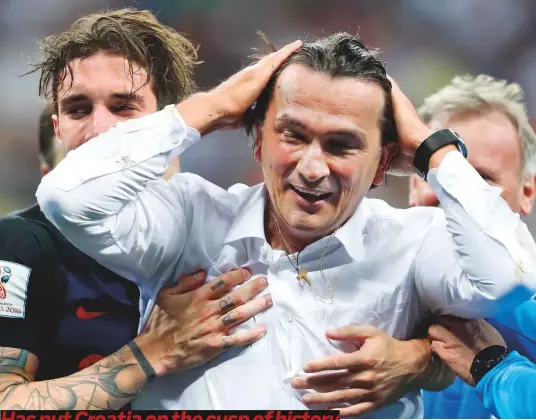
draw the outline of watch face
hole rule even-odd
[[[461,139],[460,135],[455,131],[451,129],[448,129],[453,135],[459,139]]]
[[[482,361],[494,360],[504,355],[507,350],[508,349],[502,346],[497,345],[495,346],[491,346],[487,348],[485,353],[485,357],[482,357]]]
[[[458,141],[458,142],[457,146],[460,152],[464,157],[465,158],[467,158],[467,149],[465,144],[463,140],[458,133],[453,130],[449,129],[450,132],[455,136]]]

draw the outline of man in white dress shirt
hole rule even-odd
[[[391,86],[381,62],[355,37],[340,33],[308,44],[294,43],[246,68],[210,92],[197,94],[178,104],[146,117],[122,123],[72,152],[42,182],[36,195],[45,215],[82,251],[140,286],[144,304],[142,322],[148,319],[157,291],[180,275],[201,267],[207,270],[209,279],[235,267],[249,267],[254,277],[267,275],[273,307],[255,317],[248,325],[262,324],[268,329],[265,337],[247,348],[234,348],[205,366],[155,380],[137,399],[134,408],[233,409],[310,409],[304,392],[291,388],[292,378],[303,374],[307,361],[357,349],[338,346],[325,331],[348,324],[372,325],[399,339],[409,339],[417,324],[430,313],[474,317],[490,316],[511,308],[530,297],[536,288],[535,245],[523,222],[462,157],[462,143],[450,132],[433,133],[418,117],[412,105],[395,84]],[[169,160],[214,129],[239,127],[246,112],[255,101],[257,107],[247,118],[256,135],[255,155],[262,165],[265,183],[237,193],[230,193],[192,174],[179,174],[167,182],[161,179]],[[427,207],[397,211],[381,201],[364,199],[372,184],[381,184],[388,169],[409,168],[413,162],[427,176],[445,211]],[[395,403],[369,413],[373,417],[417,417],[423,414],[419,391],[411,391]],[[145,355],[159,377],[168,372],[156,350]]]

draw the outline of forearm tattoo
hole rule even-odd
[[[26,383],[30,381],[28,373],[26,371],[26,365],[28,356],[28,352],[26,350],[11,348],[2,347],[4,348],[0,348],[0,375],[5,374],[14,375],[19,377],[21,382]]]
[[[0,409],[7,410],[111,410],[120,409],[132,400],[144,386],[147,381],[140,375],[138,363],[128,363],[126,356],[132,359],[130,348],[124,347],[118,351],[95,364],[77,373],[67,377],[52,380],[35,382],[21,381],[0,373]],[[12,365],[18,363],[16,367],[20,368],[24,355],[16,357],[0,357],[0,366]]]

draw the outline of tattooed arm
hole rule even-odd
[[[199,287],[205,278],[187,280],[172,288],[161,291],[158,297],[158,305],[154,311],[144,332],[138,337],[118,351],[83,370],[67,377],[44,381],[33,382],[37,372],[39,363],[35,355],[25,350],[0,346],[0,410],[80,410],[119,409],[132,400],[143,388],[149,379],[198,366],[216,357],[228,347],[250,344],[265,334],[264,326],[228,335],[229,328],[238,325],[270,306],[271,302],[269,295],[250,300],[267,286],[266,279],[259,278],[230,293],[232,288],[248,279],[250,275],[246,269],[239,269],[222,275],[211,282]]]
[[[44,381],[33,382],[38,366],[38,360],[36,356],[22,349],[0,348],[0,409],[29,410],[113,409],[119,409],[132,400],[146,383],[149,377],[154,376],[154,371],[144,358],[137,344],[136,340],[144,341],[142,336],[95,364],[77,373],[67,377]]]

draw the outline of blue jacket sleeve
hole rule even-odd
[[[486,374],[477,385],[477,392],[486,408],[498,418],[536,418],[536,365],[513,350],[505,359]]]
[[[506,342],[508,347],[517,351],[522,355],[527,357],[531,362],[536,363],[536,328],[533,327],[536,325],[536,300],[532,299],[518,306],[515,310],[502,313],[498,316],[487,321],[498,330]]]

